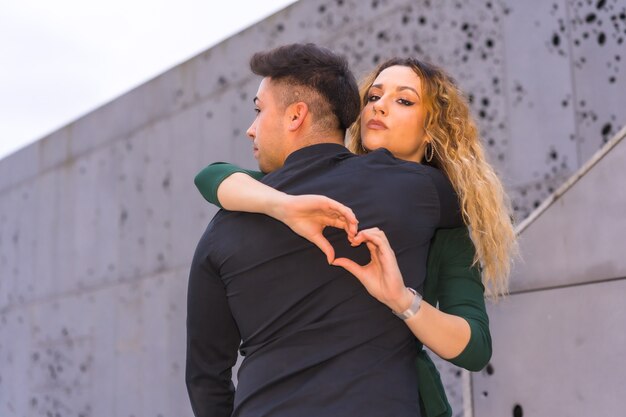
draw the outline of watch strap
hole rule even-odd
[[[398,317],[405,320],[415,315],[418,311],[421,305],[422,296],[413,289],[409,287],[406,288],[415,295],[409,307],[405,311],[398,313],[392,310],[393,313]]]

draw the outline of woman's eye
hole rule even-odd
[[[408,106],[410,106],[414,104],[414,103],[408,100],[404,99],[399,99],[398,102],[403,105]]]
[[[367,99],[368,102],[374,102],[380,99],[380,97],[376,95],[369,95]]]

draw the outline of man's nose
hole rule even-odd
[[[255,123],[252,123],[246,132],[247,136],[251,139],[255,139],[256,134],[255,129]]]

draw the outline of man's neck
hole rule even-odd
[[[337,144],[344,145],[345,132],[339,131],[334,131],[330,132],[311,132],[307,134],[304,134],[294,139],[292,142],[294,145],[294,149],[292,149],[292,152],[302,148],[317,144],[328,143],[332,143]]]
[[[345,133],[339,132],[332,132],[334,133],[310,134],[295,136],[290,139],[289,140],[292,145],[287,153],[283,161],[283,165],[289,156],[293,153],[310,146],[321,144],[335,144],[345,146],[344,141]],[[273,172],[272,171],[266,172],[268,173]]]

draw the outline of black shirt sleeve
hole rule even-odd
[[[193,411],[196,417],[230,417],[233,408],[234,390],[231,368],[236,364],[237,352],[241,340],[238,328],[233,318],[227,299],[225,288],[216,270],[206,256],[206,248],[210,243],[206,231],[197,248],[192,263],[189,279],[188,289],[186,383]]]

